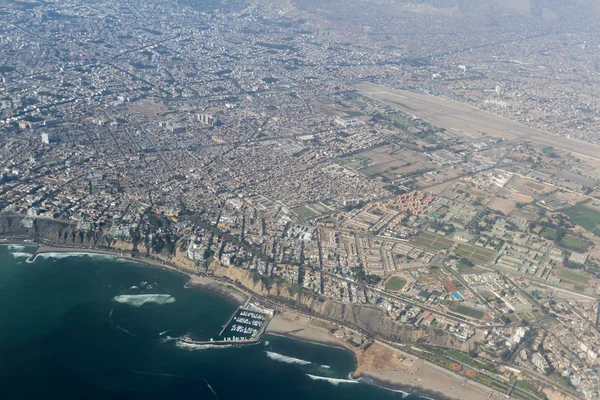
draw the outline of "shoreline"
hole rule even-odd
[[[239,288],[235,288],[225,282],[207,276],[203,276],[195,274],[182,268],[180,269],[165,262],[162,262],[144,257],[135,257],[125,251],[120,251],[108,249],[79,248],[75,247],[63,247],[49,246],[37,243],[32,240],[10,238],[7,240],[0,240],[0,245],[25,245],[37,248],[28,260],[30,262],[34,262],[38,255],[52,253],[70,253],[113,256],[117,259],[140,264],[174,272],[184,276],[188,279],[187,286],[191,288],[202,288],[206,290],[211,291],[236,303],[243,304],[251,297],[251,293],[243,293]]]
[[[320,345],[344,349],[351,352],[354,356],[355,364],[354,370],[351,374],[352,379],[376,386],[386,390],[403,392],[415,396],[440,400],[473,400],[485,398],[492,399],[505,399],[504,394],[462,377],[401,350],[378,341],[373,341],[370,345],[357,347],[352,345],[331,330],[340,331],[345,330],[327,322],[292,311],[285,311],[274,317],[267,329],[266,333]]]
[[[456,400],[447,396],[440,392],[436,392],[420,386],[413,386],[400,384],[389,380],[380,379],[367,373],[362,373],[355,378],[354,371],[349,376],[355,381],[380,388],[384,390],[404,393],[404,394],[432,400]],[[264,334],[278,337],[282,337],[311,344],[316,345],[345,350],[353,354],[355,362],[355,371],[358,367],[356,353],[348,348],[340,344],[327,342],[322,342],[313,340],[305,339],[289,334],[272,332],[268,330]]]
[[[291,313],[302,322],[292,321],[282,321],[281,315],[276,315],[265,330],[265,334],[271,334],[314,344],[342,349],[352,353],[355,361],[354,369],[350,378],[367,384],[379,387],[385,390],[398,391],[423,398],[433,398],[437,400],[475,400],[483,397],[469,395],[463,391],[468,387],[460,381],[467,379],[454,375],[451,371],[445,371],[447,388],[451,388],[457,397],[450,396],[441,391],[424,387],[419,382],[435,382],[427,377],[432,367],[442,369],[431,364],[429,371],[420,372],[424,379],[416,378],[417,382],[407,383],[406,379],[390,378],[378,371],[369,369],[365,363],[364,356],[369,350],[363,351],[351,346],[322,327],[316,327],[311,321],[321,321],[318,323],[333,325],[329,322],[294,311],[284,311],[283,315]],[[194,273],[183,268],[170,265],[164,261],[159,261],[142,257],[135,257],[125,251],[107,249],[47,246],[28,239],[14,238],[0,240],[0,245],[25,245],[37,248],[29,259],[34,260],[39,254],[60,253],[95,254],[113,256],[117,259],[143,264],[181,274],[188,278],[187,287],[212,291],[221,297],[235,302],[242,305],[252,297],[251,291],[242,293],[242,289],[235,287],[230,283],[212,277]],[[495,396],[488,393],[485,397],[491,399],[500,399],[505,397],[499,392],[489,389]],[[424,364],[429,364],[425,361],[410,355]],[[381,346],[385,345],[376,341],[372,345]],[[409,375],[417,374],[418,369]]]

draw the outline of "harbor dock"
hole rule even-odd
[[[217,340],[212,339],[208,341],[196,341],[188,337],[180,339],[183,343],[208,346],[235,345],[239,345],[254,344],[259,342],[274,314],[274,310],[264,307],[258,303],[254,303],[249,300],[246,304],[238,308],[229,319],[220,332]]]

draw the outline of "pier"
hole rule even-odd
[[[260,341],[274,313],[274,310],[266,308],[257,303],[253,303],[249,300],[246,304],[238,308],[224,325],[219,334],[218,340],[202,341],[196,341],[189,338],[179,339],[185,343],[197,345],[219,346],[226,345],[237,345],[256,344]]]

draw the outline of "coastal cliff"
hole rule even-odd
[[[291,305],[308,313],[317,315],[326,319],[354,326],[389,341],[405,343],[410,342],[421,342],[468,351],[474,347],[470,342],[462,342],[451,335],[441,330],[430,328],[424,328],[399,323],[388,318],[382,309],[374,305],[348,304],[329,299],[307,291],[300,291],[293,296],[284,284],[276,283],[268,287],[250,271],[232,267],[215,266],[213,271],[215,275],[224,276],[240,283],[257,294],[270,298],[281,303]]]
[[[49,242],[57,245],[72,246],[83,246],[88,247],[97,245],[103,235],[101,231],[96,232],[79,230],[76,224],[66,221],[38,218],[33,219],[20,216],[8,215],[0,215],[0,234],[7,236],[25,236],[35,240]]]
[[[455,348],[465,351],[471,350],[473,346],[470,342],[463,342],[442,330],[417,327],[396,322],[387,317],[382,309],[374,305],[348,304],[329,299],[308,291],[302,291],[292,294],[285,283],[275,282],[267,286],[264,281],[251,271],[235,267],[224,267],[214,262],[209,270],[216,275],[226,277],[239,283],[250,290],[260,295],[326,319],[355,327],[386,340],[405,343],[410,342],[420,342]],[[183,270],[195,270],[196,262],[188,259],[178,245],[174,255],[155,253],[142,242],[135,245],[131,242],[113,239],[105,230],[85,231],[78,229],[77,224],[73,222],[8,215],[1,215],[0,220],[0,235],[12,237],[26,237],[45,244],[65,247],[106,249],[110,251],[129,252],[135,251],[144,255],[180,266]]]

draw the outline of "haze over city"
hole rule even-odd
[[[241,357],[245,369],[259,353],[256,370],[285,362],[304,392],[326,390],[315,398],[391,398],[400,392],[440,399],[591,399],[599,397],[600,189],[600,1],[585,0],[352,0],[0,1],[0,241],[6,266],[0,279],[15,285],[0,301],[15,305],[35,276],[43,276],[50,259],[75,274],[77,264],[113,276],[111,282],[84,278],[92,300],[104,304],[99,318],[136,346],[151,339],[180,352],[217,348],[222,357],[190,359],[169,354],[170,364],[185,363],[185,380],[193,367]],[[209,368],[195,377],[209,397],[238,398],[210,376]],[[331,345],[329,357],[350,360],[331,367],[309,346],[303,359],[296,340]],[[210,310],[215,298],[195,291],[213,292],[236,307],[218,306],[202,326],[194,324],[193,308]],[[89,374],[80,379],[99,390],[98,399],[117,386],[135,392],[133,378],[102,386]],[[139,328],[150,320],[186,326],[173,334],[171,327]],[[63,318],[84,298],[73,297],[73,305],[42,314]],[[176,278],[163,270],[183,274],[194,294],[186,294]],[[154,282],[150,269],[136,273],[133,261],[161,269]],[[262,398],[261,383],[247,388],[250,398]],[[74,360],[58,363],[75,371],[88,361]],[[156,370],[150,376],[176,375],[174,371]],[[269,395],[284,398],[287,389],[279,388]],[[141,374],[138,365],[119,372]],[[153,319],[154,307],[165,313]]]

